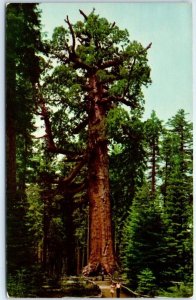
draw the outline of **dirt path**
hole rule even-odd
[[[110,288],[111,282],[109,280],[106,280],[102,281],[96,281],[96,283],[100,288],[101,289],[103,298],[111,298]],[[120,297],[121,298],[130,298],[130,295],[126,294],[125,292],[121,290]],[[116,293],[114,293],[114,298],[116,298]]]

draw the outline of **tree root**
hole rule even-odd
[[[112,267],[107,264],[105,264],[98,262],[92,262],[94,263],[89,262],[83,269],[82,274],[85,276],[94,276],[98,275],[101,271],[104,271],[104,274],[107,274],[112,275],[114,272],[115,271],[119,269],[117,265]]]

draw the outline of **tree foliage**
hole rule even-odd
[[[163,129],[159,140],[157,140],[157,148],[160,154],[160,168],[155,178],[157,181],[156,190],[156,194],[151,193],[148,185],[140,188],[136,194],[132,204],[130,214],[125,222],[124,235],[121,253],[128,280],[133,287],[137,287],[139,283],[137,276],[143,269],[148,268],[152,271],[155,277],[155,281],[161,287],[166,287],[170,286],[175,282],[185,282],[188,287],[192,281],[192,265],[193,261],[192,256],[193,245],[192,230],[192,140],[192,130],[191,123],[186,120],[185,111],[179,110],[175,116],[170,120]],[[153,129],[151,133],[153,136]]]
[[[34,104],[33,97],[34,99],[33,86],[38,80],[40,71],[39,64],[39,60],[37,52],[41,44],[40,26],[39,13],[35,4],[16,4],[12,3],[7,6],[6,15],[6,98],[7,102],[6,113],[6,131],[7,137],[6,141],[7,161],[7,195],[7,222],[8,230],[7,241],[8,271],[15,272],[17,268],[25,266],[29,264],[30,256],[28,245],[28,238],[25,238],[25,231],[27,234],[27,229],[25,224],[26,202],[25,187],[28,175],[28,164],[30,160],[32,148],[32,141],[31,134],[34,129],[33,122]],[[19,254],[16,256],[16,249]]]

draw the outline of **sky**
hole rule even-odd
[[[191,4],[188,2],[170,2],[155,3],[151,2],[145,3],[94,3],[90,2],[86,3],[42,3],[40,7],[42,11],[42,17],[43,31],[47,33],[50,38],[54,28],[61,25],[66,26],[64,20],[68,14],[70,22],[74,23],[83,18],[79,12],[80,8],[87,14],[91,12],[94,7],[95,12],[101,16],[106,18],[111,22],[115,21],[117,26],[121,29],[127,29],[130,35],[130,41],[135,40],[141,43],[145,47],[152,41],[152,45],[148,52],[149,64],[151,68],[151,74],[152,84],[146,89],[144,89],[145,101],[145,112],[144,117],[145,119],[150,117],[152,110],[155,110],[159,118],[165,121],[174,116],[181,107],[188,113],[187,118],[193,120],[193,110],[192,49],[192,15]]]

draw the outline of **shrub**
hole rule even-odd
[[[193,285],[191,284],[186,284],[182,282],[180,285],[176,285],[168,288],[167,291],[163,291],[163,290],[159,292],[160,297],[161,296],[168,297],[186,298],[190,298],[189,297],[193,296]]]
[[[137,277],[138,279],[138,283],[137,292],[141,294],[149,295],[150,296],[154,296],[157,288],[156,287],[155,280],[156,280],[155,276],[154,276],[152,271],[148,268],[142,270]]]
[[[7,282],[7,292],[9,297],[25,297],[26,295],[26,288],[24,280],[25,272],[25,270],[23,269],[19,271],[18,271],[16,275],[8,275]]]

